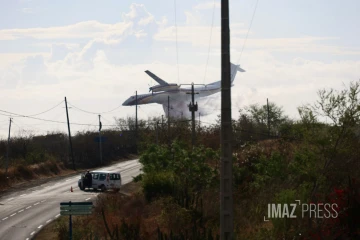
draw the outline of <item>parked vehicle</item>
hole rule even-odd
[[[82,174],[79,180],[78,181],[78,185],[81,190],[85,190],[86,188],[95,190],[99,190],[103,191],[110,190],[119,191],[121,186],[121,176],[120,172],[104,171],[91,171],[90,173],[92,177],[92,182],[91,186],[87,186],[85,179],[85,174]]]

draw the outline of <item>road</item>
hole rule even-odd
[[[60,202],[77,201],[92,201],[100,192],[85,192],[80,190],[77,185],[80,175],[70,177],[59,180],[53,180],[41,185],[6,195],[0,198],[0,240],[23,240],[30,239],[44,226],[60,216]],[[108,167],[104,167],[96,170],[100,170],[121,171],[122,185],[132,181],[132,177],[139,175],[141,166],[137,159],[128,161],[119,163]],[[73,192],[69,191],[72,186]]]

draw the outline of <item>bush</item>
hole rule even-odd
[[[147,201],[150,201],[155,198],[159,196],[173,195],[174,191],[174,178],[173,173],[169,172],[150,172],[152,173],[148,173],[143,177],[142,184],[144,194]]]
[[[31,179],[33,176],[33,172],[27,167],[22,165],[18,165],[20,166],[17,166],[15,170],[18,174],[14,174],[17,175],[21,175],[23,179]]]

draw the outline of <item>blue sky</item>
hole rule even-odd
[[[76,106],[89,111],[98,112],[106,111],[119,105],[138,89],[138,93],[148,92],[148,85],[154,82],[142,71],[149,69],[169,82],[184,83],[198,82],[205,83],[220,80],[220,0],[176,1],[176,11],[178,40],[179,77],[177,73],[174,1],[156,0],[122,1],[100,0],[72,1],[18,0],[10,1],[0,0],[0,101],[0,109],[25,115],[41,112],[59,103],[65,96]],[[233,90],[233,117],[237,117],[237,108],[256,103],[266,103],[266,98],[282,106],[287,114],[296,119],[298,105],[316,101],[316,91],[321,88],[338,88],[360,78],[360,31],[358,26],[360,2],[355,0],[337,1],[311,1],[259,0],[252,26],[239,63],[248,71],[237,76]],[[230,1],[231,35],[231,49],[232,61],[238,63],[255,6],[256,0]],[[66,131],[66,127],[61,124],[52,124],[21,118],[14,118],[15,134],[22,134],[23,130],[37,134],[55,130]],[[145,119],[163,114],[161,105],[140,106],[139,116]],[[73,110],[70,115],[74,122],[97,124],[96,116]],[[122,107],[104,117],[109,124],[113,124],[113,117],[125,117],[134,115],[134,108]],[[215,95],[208,108],[214,108],[214,113],[201,119],[211,122],[217,117],[219,105],[219,95]],[[64,120],[64,110],[61,106],[39,117]],[[6,124],[0,127],[0,138],[6,137]],[[8,117],[0,115],[0,122],[6,122]],[[73,127],[74,131],[82,131],[84,127]]]

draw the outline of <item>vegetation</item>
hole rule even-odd
[[[269,103],[269,112],[267,106],[252,105],[240,110],[240,118],[233,120],[234,144],[233,158],[234,224],[236,239],[356,239],[360,237],[360,151],[359,146],[360,80],[340,91],[323,89],[318,92],[319,100],[315,103],[298,107],[300,117],[297,121],[289,119],[278,105]],[[220,125],[197,126],[197,147],[191,148],[191,130],[189,122],[171,120],[169,132],[166,123],[161,124],[161,119],[155,118],[139,123],[139,142],[138,150],[141,155],[140,161],[143,166],[143,174],[134,178],[141,186],[141,190],[128,197],[118,194],[103,194],[99,195],[94,216],[83,218],[78,223],[81,227],[73,239],[218,239],[219,229],[219,165]],[[294,213],[297,218],[273,218],[268,216],[268,204],[294,204],[297,199],[303,204],[313,204],[323,209],[325,204],[332,204],[334,217],[319,217],[319,211],[316,218],[309,211],[303,212],[299,204]],[[54,152],[39,150],[28,150],[23,159],[33,163],[42,159],[46,159]],[[135,139],[133,119],[118,119],[122,132],[129,132],[129,139]],[[91,134],[87,133],[73,138],[78,149],[82,146],[87,146]],[[109,152],[108,159],[117,156],[117,140],[112,140],[108,147]],[[84,147],[83,155],[75,154],[83,163],[94,149]],[[67,229],[60,226],[57,233],[62,236]],[[88,231],[81,231],[89,226],[94,226]],[[94,158],[93,165],[98,164]],[[269,220],[264,222],[264,216]]]

